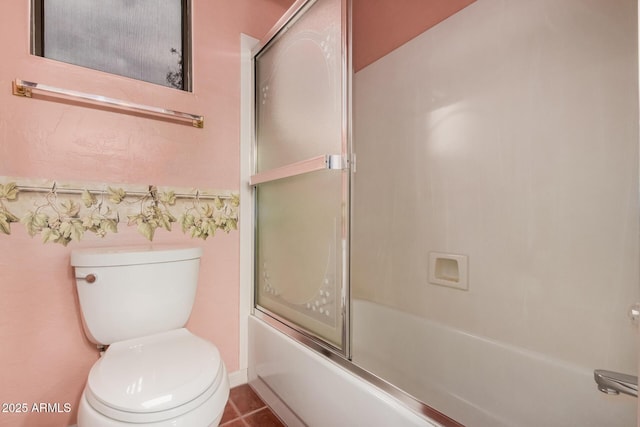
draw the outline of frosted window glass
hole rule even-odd
[[[97,1],[75,0],[46,0],[41,3],[42,18],[39,28],[35,28],[35,35],[41,44],[41,51],[36,53],[44,57],[136,79],[180,89],[184,89],[183,50],[183,16],[187,3],[180,0],[159,1],[155,0],[105,0]]]

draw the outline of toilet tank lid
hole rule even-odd
[[[134,246],[112,247],[90,248],[76,249],[71,252],[71,265],[75,267],[88,267],[111,266],[131,265],[155,263],[159,263],[197,259],[201,257],[203,250],[199,247],[168,245],[148,245],[144,246]]]

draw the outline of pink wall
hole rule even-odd
[[[187,93],[36,57],[29,55],[29,1],[4,2],[0,22],[0,176],[98,182],[166,185],[237,191],[239,186],[239,70],[240,31],[259,38],[266,33],[292,2],[288,0],[193,0],[194,92]],[[97,351],[84,337],[69,259],[69,251],[76,247],[104,245],[145,244],[145,239],[121,222],[119,234],[101,240],[93,236],[65,247],[30,238],[21,224],[14,224],[11,237],[0,234],[0,403],[71,403],[72,413],[0,414],[0,427],[66,426],[75,423],[77,405],[88,371],[97,358]],[[218,344],[229,371],[238,370],[239,256],[238,232],[219,234],[206,242],[191,240],[180,232],[159,230],[154,241],[162,243],[187,243],[202,246],[204,250],[197,300],[188,326],[192,331]],[[27,99],[11,95],[11,82],[15,78],[205,115],[205,128],[201,129],[145,118],[37,99]]]
[[[353,0],[353,54],[354,70],[358,71],[450,16],[474,2],[474,0]]]

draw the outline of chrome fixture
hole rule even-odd
[[[334,154],[326,154],[304,160],[264,172],[258,173],[250,177],[249,185],[254,186],[259,184],[290,177],[321,170],[341,170],[349,168],[349,162],[345,155]]]
[[[637,397],[638,395],[638,377],[626,374],[604,370],[594,370],[594,378],[600,391],[607,394],[616,395],[622,393]]]

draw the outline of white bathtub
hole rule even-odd
[[[288,427],[308,426],[313,427],[355,427],[359,426],[373,427],[377,426],[430,427],[440,425],[412,411],[378,389],[334,363],[322,355],[295,341],[261,320],[254,317],[249,317],[249,365],[248,374],[250,384],[286,423]]]
[[[539,354],[467,334],[435,323],[366,301],[353,301],[353,343],[354,359],[360,366],[394,382],[405,390],[419,396],[432,406],[465,425],[494,427],[505,426],[607,426],[636,426],[636,399],[625,395],[609,396],[597,391],[592,370],[568,364]],[[370,384],[252,316],[249,323],[249,380],[290,426],[433,426],[440,425],[413,411]]]
[[[353,360],[361,366],[387,379],[465,425],[494,427],[503,426],[552,426],[556,427],[593,426],[636,426],[636,398],[624,395],[609,396],[597,390],[593,377],[593,369],[577,366],[537,353],[465,333],[419,317],[366,301],[353,301]]]

